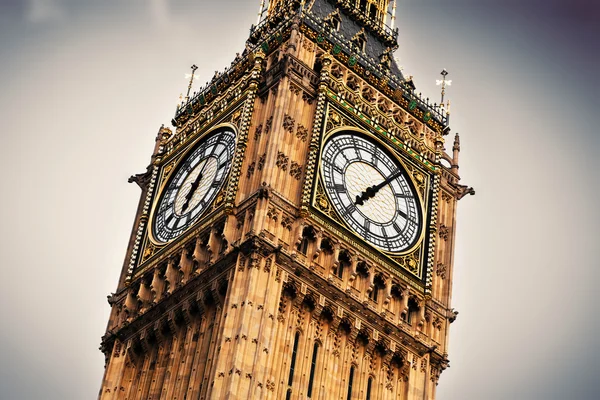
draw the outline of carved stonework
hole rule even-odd
[[[301,93],[301,89],[298,86],[294,85],[290,85],[290,90],[293,94],[298,95]],[[284,122],[284,130],[285,128],[285,120]],[[287,113],[286,116],[287,118]]]
[[[450,231],[448,227],[446,225],[442,224],[441,224],[438,231],[440,238],[441,238],[446,241],[448,238]]]
[[[264,269],[265,272],[270,272],[272,263],[272,259],[271,258],[267,258],[265,262]]]
[[[437,266],[436,270],[436,274],[442,279],[445,279],[446,277],[446,273],[447,269],[444,263],[438,263]]]
[[[424,373],[425,371],[426,373],[427,363],[427,359],[425,358],[424,357],[421,361],[420,371]]]
[[[296,179],[296,180],[300,180],[300,179],[302,175],[302,166],[296,162],[294,161],[292,161],[290,168],[290,175]]]
[[[345,397],[351,365],[355,370],[353,397],[365,398],[370,379],[371,395],[380,399],[429,400],[437,397],[432,382],[447,365],[447,329],[458,313],[450,305],[456,199],[473,191],[461,185],[456,170],[441,166],[441,161],[457,164],[457,155],[445,154],[442,130],[435,130],[425,103],[419,103],[410,79],[395,75],[393,36],[385,43],[376,43],[382,35],[389,35],[379,8],[388,3],[313,0],[303,3],[268,2],[258,24],[253,27],[245,49],[227,70],[216,73],[209,84],[176,111],[173,133],[157,140],[149,169],[133,179],[144,189],[119,286],[109,298],[112,313],[101,346],[106,358],[106,378],[100,390],[100,400],[116,397],[224,398],[233,394],[246,398],[314,398]],[[328,190],[353,192],[337,212],[322,180],[320,157],[329,136],[351,130],[374,143],[380,142],[385,152],[400,163],[412,191],[414,185],[418,220],[411,232],[412,246],[396,252],[381,250],[370,235],[388,236],[397,226],[365,224],[364,238],[342,216],[358,205],[352,199],[361,188],[338,184]],[[205,183],[215,198],[188,228],[176,233],[168,243],[157,242],[152,233],[156,200],[164,197],[164,186],[195,147],[215,130],[229,126],[236,134],[230,161],[219,159],[219,165],[231,165],[227,173],[217,170],[220,187],[196,176],[189,195],[172,196],[188,206],[200,203]],[[312,394],[308,393],[313,354],[318,354]],[[377,185],[377,176],[370,176],[352,186]],[[294,347],[298,353],[292,382],[288,385]],[[395,200],[402,207],[408,195],[396,194]],[[378,13],[370,15],[361,10],[363,3]],[[358,146],[355,151],[363,162],[365,154]],[[373,166],[378,167],[377,152],[372,152]],[[368,201],[376,208],[384,185],[379,196]],[[208,177],[214,171],[201,169]]]
[[[259,171],[262,171],[263,168],[265,163],[266,157],[266,153],[264,153],[259,157],[258,161],[257,168]]]
[[[276,166],[282,170],[285,171],[287,171],[289,159],[284,153],[280,152],[278,152],[276,163]]]
[[[250,178],[253,174],[255,169],[256,163],[257,162],[253,162],[248,166],[247,173],[247,178]]]
[[[452,197],[451,195],[444,191],[443,192],[442,190],[441,195],[442,200],[448,203],[451,201]]]
[[[302,41],[302,46],[307,52],[312,53],[314,52],[314,45],[310,40],[306,40],[306,39]]]
[[[270,206],[267,212],[267,217],[270,219],[275,221],[275,223],[278,219],[279,212],[276,207]]]
[[[263,130],[263,126],[264,125],[260,124],[256,127],[254,135],[254,138],[257,142],[259,140]]]
[[[299,124],[296,133],[296,137],[302,141],[303,142],[305,142],[307,140],[308,136],[308,129],[303,126],[304,125]]]
[[[295,125],[295,120],[290,115],[286,114],[284,115],[283,126],[284,130],[290,133],[292,133],[294,129]]]
[[[291,216],[284,215],[282,218],[281,223],[284,228],[288,230],[291,230],[293,219]]]

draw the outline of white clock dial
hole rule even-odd
[[[402,165],[379,144],[355,133],[342,133],[334,136],[326,142],[323,149],[321,171],[327,193],[333,206],[347,224],[351,228],[367,241],[379,249],[391,252],[401,252],[413,246],[419,238],[422,225],[422,216],[418,196]]]
[[[160,242],[167,242],[179,236],[200,218],[208,208],[224,184],[231,167],[235,146],[235,133],[229,129],[221,129],[203,139],[178,167],[161,194],[153,222],[153,237]]]

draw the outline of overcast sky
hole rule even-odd
[[[445,67],[453,83],[446,95],[452,102],[451,130],[461,133],[461,172],[463,183],[475,187],[477,195],[459,203],[453,306],[461,313],[451,328],[450,353],[451,367],[441,375],[438,400],[596,400],[600,373],[600,320],[597,305],[599,231],[597,155],[600,150],[598,127],[600,7],[595,0],[452,0],[400,0],[398,5],[399,49],[396,56],[425,96],[436,100],[440,93],[434,82]],[[128,176],[145,170],[159,126],[170,123],[190,65],[197,64],[202,83],[227,65],[242,48],[260,1],[140,0],[0,0],[0,105],[3,175],[0,190],[0,319],[0,399],[91,399],[97,396],[103,373],[103,356],[98,348],[110,310],[105,297],[115,290],[139,196],[138,186],[126,183]]]

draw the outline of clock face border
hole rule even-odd
[[[228,123],[223,123],[212,126],[208,129],[180,152],[170,157],[161,165],[160,172],[160,186],[153,196],[152,207],[149,216],[147,232],[147,236],[149,240],[154,246],[163,247],[168,245],[185,235],[198,222],[204,218],[211,212],[211,208],[222,193],[227,189],[229,180],[231,176],[232,164],[235,158],[235,154],[239,137],[238,128],[232,124]],[[206,208],[199,215],[195,217],[191,223],[176,236],[166,241],[157,238],[155,234],[155,221],[166,190],[177,174],[182,165],[202,144],[206,139],[219,133],[221,131],[229,131],[233,133],[234,137],[234,147],[228,170],[224,175],[219,189],[215,192],[211,202],[207,203]]]
[[[394,150],[365,131],[351,127],[342,127],[328,132],[322,139],[318,174],[323,189],[328,200],[345,227],[366,243],[383,253],[395,256],[412,252],[422,241],[424,236],[426,217],[424,204],[416,184],[413,180],[409,170]],[[396,179],[403,178],[404,183],[412,196],[416,221],[412,221],[416,231],[412,234],[404,247],[396,249],[391,248],[395,241],[399,242],[406,232],[406,228],[398,232],[398,226],[394,220],[398,218],[396,193],[392,188],[389,194],[394,202],[393,215],[389,222],[375,221],[373,216],[369,216],[368,210],[362,210],[355,206],[353,214],[357,212],[364,219],[367,226],[371,224],[380,225],[385,235],[383,226],[392,223],[395,229],[397,240],[390,242],[385,240],[388,245],[387,249],[377,242],[378,235],[374,234],[369,239],[368,227],[363,229],[367,232],[362,232],[352,225],[361,225],[358,221],[350,215],[344,215],[340,207],[343,202],[342,195],[336,197],[327,186],[328,182],[326,175],[327,164],[324,160],[324,152],[331,141],[343,135],[353,136],[374,146],[387,160],[379,159],[388,168],[386,161],[395,165],[403,174]],[[377,171],[377,175],[381,174],[378,168],[366,160],[365,164]],[[399,195],[405,195],[402,183],[398,183],[399,189],[403,192]],[[344,195],[348,195],[348,184],[346,182]],[[347,168],[354,163],[351,159],[345,166]],[[410,225],[408,217],[404,217],[406,224]],[[382,188],[382,193],[386,186],[393,187],[391,183]],[[351,200],[354,193],[350,196],[351,204],[355,204]],[[402,247],[398,242],[397,246]],[[382,174],[381,179],[385,179]]]
[[[340,105],[332,101],[326,101],[324,115],[320,123],[319,146],[316,155],[315,174],[310,186],[309,218],[340,236],[350,245],[373,261],[386,265],[392,274],[401,278],[413,281],[416,289],[425,290],[432,273],[430,264],[432,263],[431,244],[436,232],[432,212],[434,208],[434,195],[436,170],[430,165],[420,160],[417,155],[396,146],[393,142],[392,135],[387,129],[382,131],[343,109]],[[329,198],[325,191],[325,187],[321,173],[321,157],[324,144],[330,136],[341,131],[354,131],[369,138],[380,144],[404,166],[419,196],[422,215],[422,225],[420,237],[413,247],[403,252],[394,254],[383,251],[365,241],[353,230],[346,223],[329,202]],[[419,183],[415,182],[417,174],[423,179]],[[324,197],[327,204],[319,204]]]

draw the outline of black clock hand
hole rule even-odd
[[[402,175],[402,171],[399,170],[394,174],[386,179],[382,182],[380,184],[369,187],[359,195],[356,196],[355,204],[359,205],[363,205],[365,201],[369,199],[374,197],[379,190],[388,184],[395,179]]]
[[[182,206],[182,212],[185,212],[194,193],[197,189],[203,176],[203,175],[204,165],[202,169],[192,184],[190,190],[186,195],[184,204]]]

